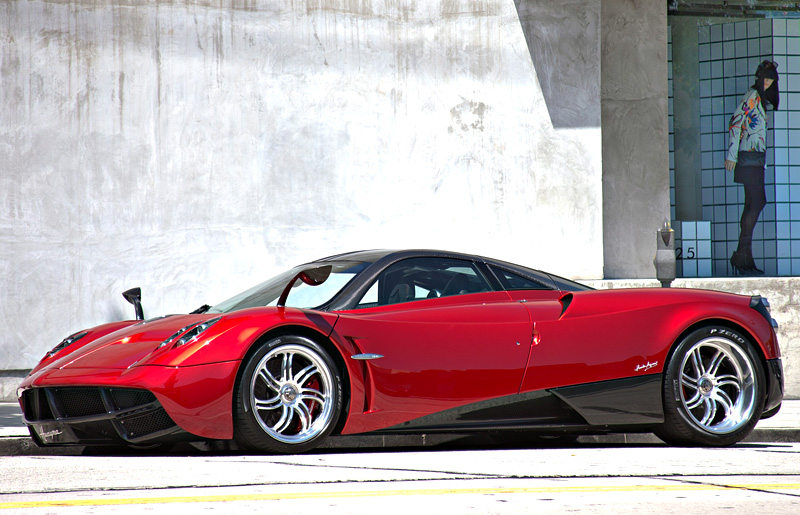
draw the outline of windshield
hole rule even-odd
[[[356,275],[367,267],[370,263],[354,262],[326,262],[325,265],[333,266],[330,275],[326,281],[317,286],[311,286],[298,279],[289,293],[286,303],[286,307],[309,308],[314,308],[324,305],[348,284]],[[294,268],[210,308],[207,313],[227,313],[247,308],[267,306],[275,306],[281,294],[290,280],[304,270],[322,265],[306,264]]]

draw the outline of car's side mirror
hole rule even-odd
[[[277,305],[279,307],[284,307],[287,299],[292,288],[297,280],[298,279],[311,286],[318,286],[325,282],[330,276],[332,269],[332,265],[326,265],[315,268],[310,268],[300,272],[289,281],[278,300]]]
[[[144,320],[142,304],[141,303],[141,287],[136,287],[123,292],[122,294],[126,301],[130,302],[134,307],[136,320]]]

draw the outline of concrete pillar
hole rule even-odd
[[[603,0],[601,10],[601,95],[603,162],[603,211],[604,277],[609,278],[643,278],[656,276],[653,260],[656,250],[653,234],[670,215],[667,97],[667,11],[663,3],[644,0]]]

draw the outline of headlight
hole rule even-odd
[[[84,331],[69,336],[63,340],[55,347],[51,351],[47,353],[47,357],[51,357],[53,356],[76,341],[82,338],[88,334],[88,332]]]
[[[161,343],[158,348],[162,348],[170,343],[175,342],[174,347],[178,347],[190,342],[197,338],[201,334],[222,318],[218,317],[213,319],[196,324],[192,324],[182,328],[174,334]]]

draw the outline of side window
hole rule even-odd
[[[502,269],[494,267],[492,269],[498,277],[506,290],[538,290],[549,289],[548,287],[536,281]]]
[[[393,264],[386,268],[366,292],[356,307],[362,308],[387,305],[446,296],[483,292],[491,290],[488,283],[471,261],[446,258],[410,258]]]

